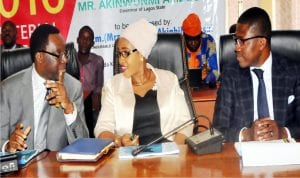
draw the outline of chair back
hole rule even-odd
[[[158,34],[158,38],[156,43],[151,52],[148,58],[148,62],[156,68],[168,70],[172,72],[177,75],[180,85],[185,94],[185,98],[188,104],[191,116],[195,116],[195,111],[193,103],[190,89],[189,84],[187,79],[188,75],[187,66],[187,62],[185,52],[185,47],[183,42],[183,38],[181,34],[166,34],[160,33],[162,34]],[[118,60],[116,45],[117,41],[115,43],[113,62],[113,70],[114,74],[120,73],[120,66]]]
[[[32,61],[30,53],[30,49],[27,47],[23,47],[25,48],[18,48],[14,50],[1,52],[1,81],[8,77],[9,76],[28,67],[32,65],[33,61]]]
[[[1,60],[0,58],[1,65],[1,81],[8,77],[9,76],[22,70],[32,65],[33,62],[31,58],[30,52],[30,48],[26,47],[22,48],[18,48],[14,50],[10,51],[5,51],[1,52]],[[77,60],[77,53],[73,43],[66,43],[66,48],[68,52],[68,57],[69,55],[68,62],[66,68],[67,73],[78,79],[80,74],[79,71],[79,66]]]
[[[286,31],[280,30],[282,31],[272,31],[271,44],[271,51],[275,53],[275,52],[284,56],[288,58],[287,59],[300,62],[300,31],[298,30],[290,30]],[[228,63],[232,61],[236,61],[236,55],[234,49],[235,48],[234,43],[232,36],[232,34],[227,34],[229,35],[221,35],[220,38],[219,60],[220,64],[220,71],[222,71],[223,66]]]

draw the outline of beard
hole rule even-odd
[[[187,45],[187,47],[190,51],[191,52],[195,52],[199,49],[200,45],[196,45],[192,46]]]

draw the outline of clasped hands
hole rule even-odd
[[[73,106],[72,102],[70,101],[65,88],[63,80],[64,71],[59,71],[59,80],[57,81],[50,80],[46,80],[45,85],[46,88],[51,90],[51,91],[46,97],[50,105],[55,105],[56,107],[60,107],[60,106],[64,109],[64,113],[67,114],[72,113],[74,109]]]
[[[254,121],[251,127],[251,128],[244,129],[242,132],[243,140],[241,141],[264,141],[275,140],[283,138],[287,138],[287,134],[285,130],[285,128],[280,128],[275,120],[273,120],[269,118],[262,118]]]
[[[117,135],[115,138],[114,143],[115,141],[115,145],[116,147],[127,146],[135,146],[139,145],[139,137],[138,135],[134,135],[130,134],[126,133],[128,134],[123,134],[123,136],[121,136]]]

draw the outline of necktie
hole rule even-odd
[[[253,69],[253,71],[256,75],[258,78],[259,84],[258,88],[257,103],[258,118],[262,118],[269,117],[269,112],[267,100],[266,91],[265,85],[263,77],[263,73],[264,71],[260,69]]]
[[[45,99],[41,114],[40,119],[38,125],[36,136],[34,140],[34,148],[41,151],[45,149],[46,147],[46,138],[49,114],[50,110],[50,105],[49,105],[47,100]]]

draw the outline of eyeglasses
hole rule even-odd
[[[117,52],[117,56],[120,58],[121,57],[126,58],[133,53],[137,51],[137,49],[134,49],[130,51],[124,51],[120,52],[120,51]]]
[[[257,38],[267,38],[268,40],[268,37],[266,36],[260,35],[251,37],[244,39],[239,38],[234,35],[233,36],[233,40],[235,41],[235,45],[240,46],[238,47],[242,47],[246,41]]]
[[[65,53],[57,54],[44,50],[39,50],[41,51],[37,51],[40,52],[46,53],[52,56],[56,57],[56,60],[63,59],[63,58],[68,59],[69,55],[68,57],[68,51],[63,52]]]

